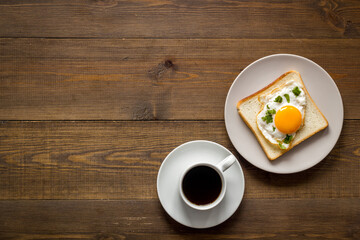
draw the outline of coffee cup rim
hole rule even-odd
[[[208,210],[213,208],[217,206],[223,199],[225,195],[226,189],[226,183],[223,172],[219,169],[217,165],[209,163],[203,162],[199,162],[201,163],[196,163],[188,167],[183,173],[180,179],[179,186],[180,194],[183,200],[186,204],[194,209],[199,210]],[[183,185],[182,187],[183,180],[186,174],[192,169],[199,166],[205,166],[209,167],[213,169],[217,172],[220,177],[222,184],[221,192],[220,193],[216,200],[210,203],[202,205],[198,205],[188,200],[183,191]]]

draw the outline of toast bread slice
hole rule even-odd
[[[300,75],[297,71],[293,70],[285,73],[267,86],[251,95],[239,101],[237,105],[237,109],[239,114],[244,121],[254,134],[269,160],[274,160],[282,155],[303,141],[324,129],[328,126],[328,121],[316,105],[309,94],[304,84]],[[297,133],[294,139],[288,149],[283,150],[268,141],[259,130],[256,123],[257,115],[262,108],[262,103],[259,101],[260,97],[270,93],[270,92],[291,80],[293,80],[299,83],[302,87],[305,93],[306,98],[305,117],[303,126]]]

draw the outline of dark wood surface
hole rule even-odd
[[[0,2],[0,239],[360,239],[360,1],[239,1],[233,0],[205,1],[146,0],[57,1],[4,0]],[[273,53],[293,53],[312,59],[328,71],[338,86],[344,102],[345,118],[343,130],[336,146],[324,160],[312,168],[296,174],[280,175],[265,172],[251,165],[236,152],[229,139],[224,125],[223,110],[227,91],[235,78],[250,62]],[[156,180],[158,170],[164,158],[172,149],[180,144],[195,139],[205,139],[221,143],[237,156],[245,174],[246,189],[243,201],[233,216],[221,225],[209,229],[197,230],[182,226],[165,213],[157,197]]]
[[[358,72],[360,64],[360,39],[342,39],[330,40],[298,39],[292,40],[272,39],[260,40],[238,39],[196,39],[192,40],[176,39],[133,39],[129,40],[115,39],[16,39],[0,39],[0,54],[2,62],[0,69],[4,76],[1,87],[5,88],[1,95],[0,112],[3,120],[106,120],[186,120],[223,120],[224,104],[229,87],[241,70],[258,58],[275,53],[294,53],[311,59],[325,68],[333,77],[341,91],[346,110],[345,117],[349,119],[359,119],[358,103],[360,102],[360,76]]]

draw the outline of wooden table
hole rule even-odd
[[[158,0],[121,1],[57,0],[2,0],[0,4],[0,228],[0,239],[262,239],[360,239],[360,1],[247,1],[225,0],[204,1]],[[275,53],[293,53],[312,59],[329,72],[342,94],[345,112],[343,131],[336,146],[324,160],[313,168],[296,174],[280,175],[265,172],[251,165],[238,154],[229,139],[225,129],[223,111],[227,91],[238,73],[251,62],[261,57]],[[157,197],[156,186],[157,171],[165,157],[175,146],[194,139],[205,139],[217,142],[227,147],[238,157],[246,178],[246,191],[240,207],[228,221],[212,229],[196,230],[180,225],[165,213]]]

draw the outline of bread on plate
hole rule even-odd
[[[254,134],[269,160],[274,160],[282,155],[303,141],[324,129],[328,126],[328,121],[318,108],[308,92],[306,88],[299,72],[293,70],[283,74],[277,79],[262,89],[243,99],[238,102],[237,107],[238,112],[241,117]]]

